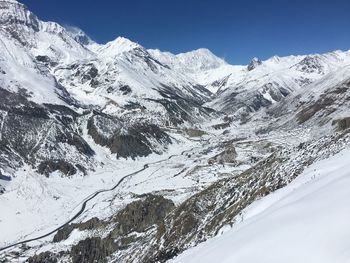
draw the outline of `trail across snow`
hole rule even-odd
[[[230,263],[234,262],[245,263],[257,262],[262,263],[300,263],[304,262],[313,263],[350,263],[350,207],[349,203],[350,197],[350,149],[343,151],[328,159],[315,163],[305,170],[303,174],[286,187],[254,203],[246,209],[243,221],[221,235],[185,252],[171,262],[176,263]]]

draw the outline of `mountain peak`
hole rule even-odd
[[[262,62],[259,58],[255,57],[254,57],[248,65],[247,69],[249,70],[247,71],[250,71],[256,68],[257,67],[262,64]]]
[[[223,60],[225,59],[220,58],[215,55],[208,49],[204,48],[200,48],[200,49],[195,50],[184,53],[177,54],[176,56],[181,63],[181,64],[186,65],[191,65],[191,68],[196,71],[201,70],[207,70],[217,68],[227,63]]]
[[[138,43],[134,42],[133,42],[127,38],[120,36],[113,41],[109,42],[110,43],[117,46],[122,47],[126,49],[132,49],[141,46]]]
[[[94,48],[94,51],[102,55],[107,56],[112,56],[112,57],[125,52],[138,48],[143,48],[142,46],[137,43],[133,42],[130,40],[124,37],[118,37],[114,40],[106,43],[107,44],[102,45],[98,45],[97,48]]]
[[[77,27],[71,26],[65,26],[65,30],[66,29],[68,34],[75,40],[79,43],[85,46],[88,45],[94,44],[95,42],[81,29]]]

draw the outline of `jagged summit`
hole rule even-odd
[[[66,29],[70,36],[74,39],[79,43],[86,46],[89,45],[95,44],[95,42],[81,29],[77,27],[71,26],[65,26]]]
[[[251,60],[251,61],[247,67],[248,71],[250,71],[254,69],[260,65],[262,64],[262,62],[259,58],[255,57]]]

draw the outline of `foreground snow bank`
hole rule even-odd
[[[255,203],[247,209],[243,221],[227,232],[202,244],[195,248],[189,250],[171,262],[176,263],[193,263],[197,262],[204,263],[211,262],[230,263],[234,262],[243,263],[259,262],[278,263],[312,262],[319,263],[346,263],[350,262],[350,157],[350,150],[345,150],[331,158],[318,162],[306,169],[302,175],[289,185]]]

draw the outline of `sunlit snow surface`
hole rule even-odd
[[[350,208],[349,204],[350,196],[350,150],[345,150],[330,158],[316,163],[305,170],[302,175],[286,187],[256,202],[245,210],[243,221],[221,235],[187,251],[171,262],[176,263],[210,263],[214,262],[223,263],[230,263],[234,262],[245,263],[258,262],[265,263],[293,263],[297,262],[328,263],[350,263]]]

